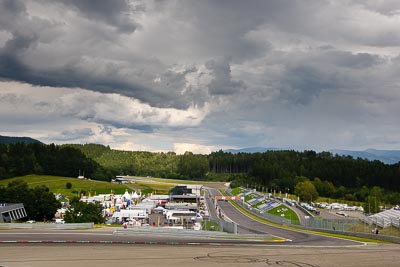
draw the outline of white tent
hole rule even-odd
[[[130,199],[131,197],[129,193],[128,194],[128,190],[127,189],[123,196],[125,199],[126,200]]]

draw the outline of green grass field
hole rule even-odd
[[[151,177],[153,178],[148,178],[148,179],[156,182],[172,184],[174,185],[181,184],[192,184],[190,185],[196,184],[203,185],[212,184],[216,182],[202,181],[182,180],[174,179],[159,178],[155,178]]]
[[[296,213],[292,210],[284,205],[279,205],[279,206],[274,208],[269,211],[268,212],[268,213],[276,216],[283,217],[286,219],[291,220],[293,224],[296,224],[296,221],[299,222],[299,219]],[[284,216],[281,215],[283,214]]]
[[[232,189],[231,192],[234,196],[235,194],[235,196],[240,194],[241,192],[242,194],[242,189],[239,187]]]
[[[26,176],[17,177],[1,180],[0,181],[0,186],[7,186],[8,183],[17,179],[25,181],[29,187],[33,188],[37,186],[45,185],[54,193],[59,193],[68,197],[79,196],[80,192],[85,191],[87,196],[89,193],[94,194],[104,194],[111,193],[111,189],[116,194],[123,194],[127,188],[131,192],[133,188],[138,189],[144,194],[154,193],[161,194],[168,194],[169,190],[178,184],[207,184],[202,182],[179,180],[173,180],[157,178],[150,178],[148,182],[144,181],[138,182],[131,184],[116,184],[108,182],[92,180],[82,180],[75,178],[54,176],[36,175],[28,175]],[[72,184],[72,189],[67,189],[66,185],[68,182]]]
[[[254,194],[250,194],[245,196],[245,200],[246,202],[256,197],[258,195]]]
[[[63,177],[55,176],[33,175],[28,175],[26,176],[16,177],[3,180],[0,180],[0,186],[5,186],[12,181],[19,179],[25,181],[29,187],[33,188],[37,186],[45,185],[49,188],[51,192],[55,193],[59,193],[65,195],[69,197],[78,196],[81,191],[87,192],[86,196],[90,191],[93,196],[94,193],[99,194],[103,194],[110,193],[112,189],[114,193],[119,194],[123,194],[128,187],[124,185],[113,184],[109,182],[90,180],[80,180],[76,178]],[[66,183],[72,183],[72,189],[66,189]]]
[[[170,190],[171,189],[176,185],[174,184],[163,184],[147,182],[134,182],[136,183],[132,184],[134,187],[140,189],[143,194],[147,194],[152,193],[161,195],[164,194],[168,194]]]
[[[211,231],[211,230],[214,231],[219,231],[219,226],[217,222],[211,221],[203,221],[202,224],[202,230]]]

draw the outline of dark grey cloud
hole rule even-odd
[[[103,134],[103,133],[108,134],[110,135],[112,132],[112,128],[108,126],[104,125],[105,126],[101,126],[101,130],[100,133]]]
[[[365,69],[384,63],[384,59],[377,55],[366,53],[354,53],[332,49],[324,51],[324,49],[318,59],[323,62],[324,61],[339,68],[358,69]]]
[[[61,132],[59,136],[53,136],[54,139],[58,141],[72,141],[76,140],[85,139],[96,134],[89,128],[82,128],[84,129],[65,130]]]
[[[34,53],[37,47],[46,44],[41,38],[43,34],[42,30],[47,27],[49,30],[60,25],[34,17],[29,19],[24,2],[16,1],[2,1],[0,12],[1,22],[0,27],[11,34],[11,38],[5,42],[4,46],[0,48],[0,77],[25,82],[35,85],[61,87],[80,87],[96,91],[110,93],[118,93],[128,96],[135,97],[145,102],[151,103],[156,106],[172,106],[187,107],[186,103],[176,101],[176,95],[170,90],[166,91],[155,86],[148,86],[152,83],[147,80],[154,74],[146,74],[147,78],[142,74],[148,66],[144,65],[140,66],[133,65],[128,67],[131,73],[117,74],[121,67],[118,63],[112,63],[102,60],[98,63],[107,66],[101,73],[96,73],[93,69],[95,63],[87,62],[85,54],[69,55],[65,58],[55,58],[51,60],[61,61],[58,67],[50,67],[39,68],[34,64],[27,63],[26,56]],[[76,4],[82,12],[88,12],[88,18],[104,19],[108,22],[113,23],[124,31],[129,29],[133,31],[133,24],[118,24],[121,13],[130,13],[129,4],[125,1],[99,1],[94,5],[88,1],[65,1],[70,5]],[[140,64],[154,64],[152,59],[139,62],[138,60],[132,59]],[[176,79],[170,83],[172,87],[179,77],[173,77],[166,72],[166,78]],[[78,46],[81,44],[74,43],[73,46]],[[131,79],[137,78],[137,81]]]
[[[135,31],[139,25],[134,20],[132,12],[137,8],[142,6],[141,4],[137,7],[132,5],[126,0],[97,0],[94,2],[90,0],[60,0],[59,2],[63,4],[67,7],[71,7],[78,10],[82,16],[101,22],[103,22],[117,28],[120,31],[124,33],[131,33]],[[50,1],[53,3],[56,1]]]
[[[239,80],[233,80],[231,75],[230,58],[225,58],[221,60],[211,60],[205,63],[206,68],[210,70],[213,77],[209,85],[208,86],[208,90],[211,95],[230,95],[238,93],[241,90],[245,88],[244,82]]]
[[[316,97],[317,97],[322,90],[325,90],[337,88],[339,82],[336,78],[334,73],[324,73],[319,69],[314,66],[303,64],[302,65],[292,66],[287,67],[281,81],[280,95],[284,100],[288,100],[290,103],[306,105]]]
[[[279,79],[280,98],[286,100],[290,103],[306,105],[317,97],[324,90],[356,90],[367,85],[382,73],[373,73],[380,70],[373,68],[386,64],[386,60],[379,56],[366,53],[352,53],[329,48],[324,48],[311,51],[305,54],[303,53],[297,54],[297,58],[287,60],[284,66],[284,71]],[[373,75],[367,78],[363,73]]]
[[[13,24],[15,24],[17,18],[21,15],[26,14],[26,8],[24,2],[23,2],[19,0],[4,0],[0,2],[0,29],[8,28],[9,27]]]
[[[41,17],[30,14],[23,2],[5,1],[2,7],[8,21],[1,21],[1,26],[13,36],[0,49],[0,76],[6,78],[43,86],[68,87],[78,87],[105,93],[115,93],[136,98],[157,107],[167,107],[188,108],[191,104],[202,105],[217,96],[224,96],[238,93],[247,86],[245,79],[235,79],[232,74],[232,65],[237,65],[266,56],[280,47],[270,35],[264,35],[265,31],[269,32],[282,31],[289,34],[295,33],[316,38],[326,38],[326,33],[314,22],[319,9],[326,13],[330,4],[324,1],[257,1],[250,4],[242,1],[192,2],[183,1],[149,4],[148,9],[144,4],[127,1],[96,1],[95,5],[90,1],[38,1],[45,4]],[[331,72],[336,70],[320,68],[316,63],[308,64],[306,54],[300,62],[292,64],[290,58],[283,59],[286,72],[284,76],[273,82],[282,86],[283,95],[290,95],[294,102],[305,103],[325,88],[334,88],[337,81]],[[176,46],[183,49],[171,50],[177,53],[176,61],[186,61],[179,50],[188,51],[198,57],[186,71],[170,70],[177,63],[173,61],[162,62],[164,47],[158,46],[156,51],[146,51],[140,56],[141,50],[129,52],[130,45],[134,45],[135,36],[146,32],[150,26],[145,24],[140,32],[135,31],[138,24],[135,19],[137,13],[147,16],[169,14],[168,18],[171,25],[182,26],[182,36],[188,36],[182,39],[178,28],[166,25],[166,32],[154,31],[158,35],[147,40],[151,46],[165,38],[169,41],[171,47]],[[375,64],[377,58],[367,53],[346,57],[346,52],[334,51],[325,53],[322,64],[333,65],[337,68],[363,68],[369,64]],[[211,71],[212,79],[210,84],[202,85],[208,89],[195,88],[187,82],[186,75],[197,71],[198,66],[203,64]],[[83,19],[93,23],[86,30],[83,20],[81,28],[67,17],[53,18],[44,16],[47,7],[49,13],[54,9],[59,11],[60,7],[77,12],[77,20]],[[103,23],[119,29],[119,33],[112,33]],[[57,49],[62,51],[63,57],[56,57]],[[125,38],[133,38],[131,43],[124,44]],[[47,53],[45,46],[49,47],[55,55]],[[46,58],[49,64],[42,63],[41,58]],[[336,19],[335,14],[327,19]],[[221,56],[230,60],[220,60]],[[80,40],[77,35],[87,39]],[[347,34],[344,29],[343,36]]]
[[[18,52],[29,47],[33,43],[35,39],[23,38],[18,37],[6,43],[6,47],[0,50],[0,75],[4,78],[25,82],[35,85],[42,86],[65,87],[75,88],[79,87],[105,93],[116,93],[127,96],[134,97],[154,106],[165,107],[176,106],[174,107],[185,108],[191,103],[185,103],[177,100],[176,87],[172,86],[183,82],[181,75],[174,75],[171,73],[165,73],[163,77],[166,81],[166,89],[159,89],[157,85],[150,87],[135,81],[127,80],[127,77],[121,77],[115,74],[118,66],[111,67],[104,73],[99,74],[87,72],[91,70],[83,69],[80,65],[82,61],[75,62],[64,66],[60,69],[49,70],[45,71],[39,70],[25,64],[19,59]],[[15,50],[17,54],[8,53]],[[168,91],[168,87],[172,89]]]

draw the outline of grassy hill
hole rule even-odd
[[[76,178],[72,178],[55,176],[31,175],[17,177],[1,180],[0,181],[0,186],[5,186],[12,181],[18,179],[25,181],[29,186],[33,188],[37,186],[44,185],[48,187],[52,193],[60,193],[67,196],[71,197],[79,195],[79,192],[84,191],[88,193],[91,192],[93,195],[96,191],[97,194],[103,194],[110,193],[112,189],[116,194],[120,194],[124,193],[126,189],[133,190],[128,187],[124,185],[114,184],[107,182],[91,180],[80,180]],[[72,189],[66,189],[66,183],[72,183]]]
[[[112,189],[115,194],[123,194],[127,188],[130,192],[134,189],[140,189],[143,194],[155,193],[160,194],[168,194],[169,190],[173,188],[175,185],[182,184],[204,184],[215,185],[215,183],[180,180],[176,180],[156,178],[144,178],[143,180],[130,184],[116,184],[108,182],[92,180],[82,180],[74,178],[54,176],[36,175],[29,175],[25,176],[17,177],[1,180],[0,181],[0,187],[5,186],[12,181],[18,179],[25,181],[29,187],[33,188],[37,186],[45,185],[54,193],[59,193],[71,197],[78,196],[82,190],[88,195],[90,191],[93,194],[106,194],[111,192]],[[72,189],[67,189],[66,185],[68,182],[72,184]]]

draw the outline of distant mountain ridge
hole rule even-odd
[[[228,149],[223,151],[225,152],[234,154],[241,153],[263,153],[269,150],[268,148],[262,147],[249,147],[251,148],[234,149]]]
[[[41,142],[35,139],[28,137],[16,137],[4,136],[0,135],[0,144],[7,144],[24,143],[30,144],[33,143],[41,143]]]
[[[359,158],[366,159],[371,161],[378,160],[384,163],[389,164],[395,164],[400,162],[400,150],[386,150],[368,149],[361,151],[351,150],[347,150],[333,149],[328,151],[334,155],[346,156],[350,156],[354,158]],[[232,149],[224,150],[224,152],[233,153],[233,154],[240,153],[263,153],[268,151],[291,150],[286,148],[277,148],[271,147],[273,148],[257,147],[251,147],[247,148],[237,149]]]
[[[378,160],[387,164],[394,164],[400,162],[400,150],[387,150],[367,149],[362,151],[346,150],[341,150],[335,149],[330,151],[333,155],[337,154],[347,156],[345,155],[351,156],[354,158],[360,158],[367,159],[371,161],[376,160]]]

